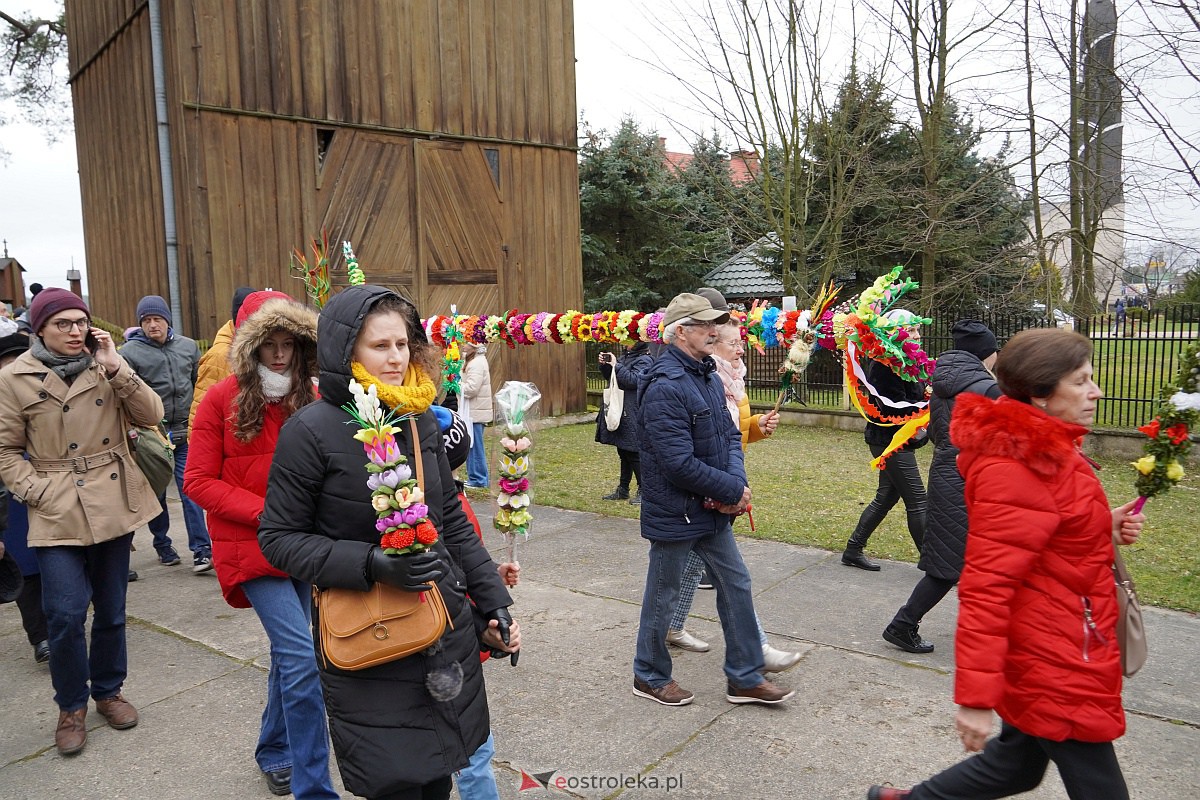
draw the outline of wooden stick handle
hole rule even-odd
[[[782,403],[786,396],[787,389],[782,389],[779,394],[773,408],[773,413],[778,413]]]

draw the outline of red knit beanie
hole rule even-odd
[[[29,310],[29,319],[31,331],[36,335],[40,336],[41,330],[49,319],[59,313],[67,310],[76,309],[82,311],[90,317],[90,310],[82,298],[63,288],[52,287],[44,289],[36,295],[31,303]]]

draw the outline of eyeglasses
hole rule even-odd
[[[681,327],[715,329],[718,323],[710,321],[711,322],[697,322],[681,323]]]
[[[54,325],[60,333],[68,333],[77,327],[82,331],[87,332],[90,327],[90,319],[86,317],[73,320],[55,320]]]
[[[721,344],[734,348],[744,347],[744,342],[740,339],[721,339],[719,340]]]

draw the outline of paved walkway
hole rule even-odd
[[[496,773],[504,800],[541,797],[704,798],[732,797],[862,800],[870,783],[889,781],[903,787],[962,757],[952,724],[953,594],[928,616],[921,632],[938,645],[930,656],[909,656],[882,642],[879,632],[920,576],[913,565],[884,562],[883,572],[870,574],[840,566],[836,553],[748,539],[742,547],[754,578],[758,612],[775,645],[803,651],[806,657],[779,681],[798,690],[795,699],[780,707],[733,706],[724,700],[720,636],[711,592],[700,592],[690,630],[715,644],[709,654],[677,653],[676,679],[697,694],[692,706],[666,708],[631,695],[631,665],[645,566],[646,543],[638,536],[636,521],[537,507],[532,539],[517,549],[525,580],[514,592],[526,646],[517,668],[498,662],[485,665],[497,742]],[[264,692],[268,642],[252,611],[226,607],[213,576],[155,564],[148,531],[141,530],[133,558],[142,579],[129,588],[130,675],[124,692],[141,710],[141,724],[130,731],[111,731],[93,711],[88,749],[70,760],[57,755],[51,743],[57,715],[45,665],[35,665],[12,604],[0,608],[0,797],[30,800],[86,798],[270,798],[252,757]],[[1135,799],[1163,800],[1200,796],[1200,694],[1196,672],[1200,618],[1150,609],[1146,617],[1152,656],[1144,671],[1126,684],[1129,732],[1116,746]],[[570,791],[520,790],[521,770],[540,776],[555,772]],[[1066,798],[1054,771],[1030,798]]]

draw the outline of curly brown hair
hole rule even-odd
[[[262,387],[262,379],[257,371],[237,375],[238,391],[235,402],[237,411],[231,425],[235,437],[239,442],[248,443],[261,432],[264,421],[264,408],[267,402]],[[291,383],[288,391],[280,401],[286,419],[298,410],[316,399],[316,391],[313,379],[318,375],[315,347],[308,343],[302,343],[301,337],[296,337],[297,341],[291,373]],[[285,328],[272,328],[267,335],[282,331],[294,334]]]

